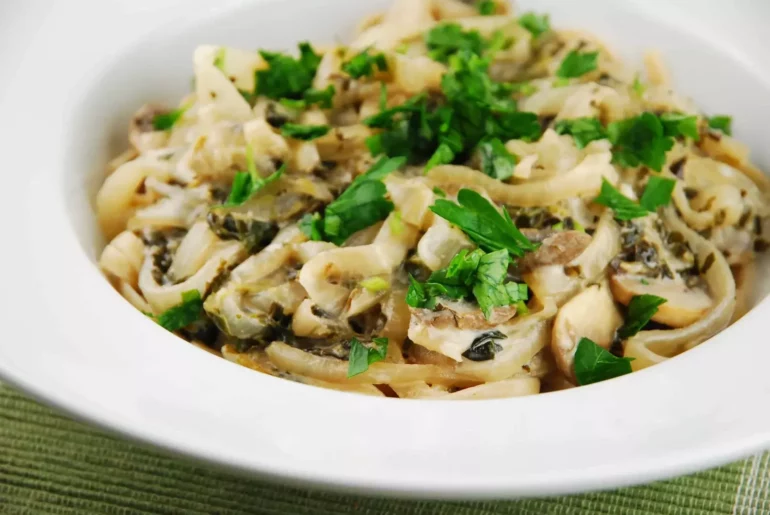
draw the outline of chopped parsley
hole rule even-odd
[[[646,86],[642,83],[639,76],[637,75],[634,80],[632,87],[633,91],[640,97],[641,97],[645,94],[646,90]]]
[[[350,343],[350,349],[348,370],[347,377],[350,378],[365,372],[368,370],[370,365],[384,360],[387,354],[388,344],[388,338],[372,338],[372,346],[364,346],[358,339],[353,338]]]
[[[394,208],[393,203],[386,198],[387,190],[381,179],[405,164],[405,158],[389,158],[383,157],[365,173],[355,179],[347,189],[333,202],[327,206],[323,218],[319,214],[305,215],[300,223],[300,229],[313,241],[329,241],[340,246],[351,235],[376,223],[385,219]]]
[[[487,319],[491,316],[495,307],[522,303],[528,299],[528,289],[525,283],[506,282],[511,258],[507,251],[503,250],[487,253],[480,249],[470,251],[463,249],[452,260],[447,268],[433,272],[425,283],[418,282],[410,274],[410,285],[405,299],[409,306],[416,308],[434,309],[441,297],[457,300],[474,298]]]
[[[557,77],[564,79],[578,78],[585,74],[597,69],[598,58],[599,52],[580,52],[574,49],[565,57],[556,73]]]
[[[476,243],[483,249],[487,251],[506,250],[514,257],[522,257],[525,252],[535,250],[539,245],[528,240],[516,227],[506,209],[501,213],[494,205],[475,191],[468,189],[461,189],[458,194],[458,204],[444,199],[438,199],[430,209],[434,213],[460,228]]]
[[[477,30],[464,31],[460,25],[455,23],[442,23],[430,30],[425,37],[425,42],[429,52],[429,56],[434,60],[446,63],[450,57],[464,51],[477,55],[481,55],[485,50],[487,45],[484,39]]]
[[[478,4],[478,12],[483,16],[493,15],[496,14],[496,10],[497,8],[495,0],[481,0]]]
[[[676,180],[660,177],[661,176],[651,175],[640,200],[640,205],[648,211],[654,212],[660,207],[666,206],[670,203],[671,197],[676,184]]]
[[[624,340],[629,338],[641,331],[658,311],[659,306],[667,302],[668,300],[654,295],[644,294],[642,295],[634,296],[629,303],[626,317],[624,325],[618,331],[618,337]]]
[[[404,156],[413,164],[427,163],[427,170],[437,165],[466,161],[479,144],[487,138],[505,141],[516,139],[536,141],[543,131],[538,118],[534,113],[518,111],[511,86],[493,81],[488,74],[489,60],[479,56],[476,51],[463,48],[456,54],[451,54],[463,43],[452,40],[453,49],[448,59],[449,71],[442,78],[443,101],[435,102],[424,94],[413,97],[402,104],[385,110],[364,120],[364,125],[383,130],[367,140],[367,146],[373,155]],[[444,24],[435,29],[447,30]]]
[[[267,70],[260,70],[256,72],[256,95],[260,95],[277,100],[284,98],[302,100],[306,91],[311,88],[321,58],[313,49],[309,43],[305,42],[299,44],[300,58],[295,58],[286,54],[264,51],[259,53],[269,66]]]
[[[446,198],[447,195],[445,191],[438,187],[434,187],[432,190],[435,195],[441,198]]]
[[[607,130],[609,138],[613,145],[613,161],[621,166],[632,168],[645,165],[656,171],[660,171],[665,163],[666,153],[672,148],[674,143],[673,139],[665,134],[663,124],[658,116],[647,112],[637,117],[609,124]]]
[[[199,319],[202,311],[203,305],[201,294],[198,290],[190,290],[182,293],[181,298],[182,302],[162,313],[157,318],[158,324],[170,331],[176,331],[189,325]]]
[[[312,241],[323,241],[323,219],[319,213],[314,213],[312,214],[308,213],[303,216],[299,223],[300,230]]]
[[[697,142],[700,138],[698,126],[698,116],[690,116],[678,113],[664,113],[659,116],[664,129],[664,134],[669,137],[675,138],[680,137],[688,137]]]
[[[537,38],[550,30],[550,24],[548,15],[540,15],[530,12],[522,15],[519,19],[519,24],[531,33],[533,38]]]
[[[167,113],[158,114],[154,116],[152,123],[154,131],[167,131],[172,129],[190,107],[189,105],[186,105],[173,110]]]
[[[335,85],[329,85],[326,89],[320,90],[312,88],[307,89],[303,95],[303,100],[297,102],[302,102],[301,108],[313,105],[317,105],[325,110],[333,107],[333,99],[336,93]]]
[[[353,57],[342,65],[342,70],[353,78],[358,79],[362,77],[372,77],[377,71],[388,72],[388,65],[386,57],[383,53],[370,53],[370,49],[367,48]]]
[[[224,64],[226,53],[226,47],[220,47],[215,55],[215,58],[213,62],[214,66],[224,73],[225,71]]]
[[[393,234],[398,235],[402,234],[405,229],[404,223],[402,219],[401,213],[398,211],[394,211],[392,215],[388,220],[390,230]]]
[[[307,141],[319,138],[328,134],[331,129],[331,127],[327,125],[305,125],[290,123],[286,123],[281,126],[281,132],[283,136],[295,139],[303,140]]]
[[[253,154],[253,148],[248,144],[246,148],[247,172],[237,172],[234,178],[230,193],[224,205],[229,207],[241,205],[258,192],[279,179],[285,171],[286,167],[285,164],[278,170],[265,178],[261,177],[256,167]]]
[[[716,115],[708,118],[708,124],[710,128],[720,131],[729,136],[733,135],[732,134],[732,117],[724,115]]]
[[[581,338],[577,346],[574,359],[574,371],[578,384],[582,386],[618,377],[632,372],[631,362],[634,358],[627,358],[617,357],[588,338]]]
[[[502,181],[506,180],[513,175],[516,164],[516,157],[510,153],[500,139],[496,138],[482,141],[477,147],[481,157],[481,170],[487,175]]]
[[[572,135],[578,149],[582,149],[593,141],[607,138],[607,131],[597,118],[592,118],[587,117],[582,118],[562,120],[556,123],[555,129],[558,134],[565,134]]]

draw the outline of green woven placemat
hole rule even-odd
[[[467,503],[399,501],[332,494],[273,485],[213,469],[178,458],[170,457],[143,446],[127,442],[80,423],[39,404],[0,384],[0,513],[186,513],[233,514],[237,513],[331,515],[352,513],[371,515],[398,514],[412,515],[573,514],[770,514],[770,453],[717,469],[667,482],[603,493],[560,498],[502,502],[473,502]]]

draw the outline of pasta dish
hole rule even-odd
[[[660,55],[647,53],[642,74],[627,66],[591,33],[552,28],[547,15],[515,12],[505,0],[395,0],[389,11],[363,19],[349,45],[316,46],[303,41],[294,52],[202,46],[195,50],[193,89],[174,109],[148,103],[138,111],[129,124],[130,149],[113,160],[96,200],[98,219],[108,242],[98,264],[119,293],[146,316],[196,346],[257,371],[307,384],[377,396],[441,399],[477,399],[521,396],[591,384],[654,365],[692,348],[724,329],[749,309],[756,255],[768,246],[768,179],[750,162],[748,148],[732,138],[731,117],[704,113],[674,90]]]

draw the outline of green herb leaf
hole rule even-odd
[[[384,360],[387,354],[388,342],[388,338],[372,338],[373,346],[371,347],[364,346],[358,339],[353,338],[350,343],[350,348],[348,374],[348,379],[367,371],[370,365]]]
[[[576,378],[579,385],[587,385],[621,376],[632,372],[631,362],[634,358],[621,358],[614,355],[587,338],[581,338],[576,349],[574,361],[574,369]]]
[[[320,214],[316,213],[312,214],[308,213],[303,216],[298,225],[301,231],[312,241],[324,241],[323,228],[323,220]]]
[[[610,140],[613,144],[613,161],[624,167],[634,168],[643,164],[656,171],[660,171],[665,163],[666,154],[673,146],[674,142],[672,138],[665,135],[661,120],[652,113],[644,113],[638,117],[612,123],[608,127],[607,131]]]
[[[496,284],[494,285],[483,282],[478,282],[473,288],[473,294],[478,304],[486,319],[488,319],[492,316],[494,307],[508,306],[512,303],[506,287],[502,284]]]
[[[428,299],[423,285],[410,274],[409,275],[409,287],[407,291],[406,300],[407,305],[414,308],[423,308],[426,306]]]
[[[629,338],[635,335],[642,330],[657,312],[659,306],[667,302],[668,300],[654,295],[644,294],[632,298],[629,304],[624,325],[618,331],[618,336],[624,340]]]
[[[157,318],[158,324],[170,331],[176,331],[189,325],[199,319],[203,306],[202,299],[199,290],[190,290],[182,293],[181,298],[182,302],[178,305],[173,307],[162,313]]]
[[[632,87],[633,91],[641,98],[644,94],[646,90],[646,86],[642,83],[639,76],[637,75],[634,80]]]
[[[342,70],[353,78],[358,79],[362,77],[372,77],[377,71],[388,72],[388,65],[386,57],[383,53],[370,53],[370,49],[367,48],[342,65]]]
[[[679,137],[688,137],[697,142],[700,138],[698,126],[698,117],[675,113],[663,113],[660,117],[664,130],[665,136],[674,138]]]
[[[718,115],[708,118],[708,123],[710,128],[720,131],[729,136],[733,135],[732,134],[732,117],[724,115]]]
[[[587,52],[585,53],[573,50],[565,57],[556,73],[557,77],[565,79],[576,78],[597,69],[598,58],[599,52]]]
[[[153,129],[156,131],[167,131],[172,129],[190,107],[189,104],[173,110],[167,113],[155,115],[153,119]]]
[[[584,149],[589,143],[593,141],[607,138],[607,133],[604,127],[597,118],[587,118],[582,118],[563,120],[556,123],[555,129],[558,134],[565,134],[572,135],[578,149]]]
[[[435,195],[441,198],[446,198],[447,195],[445,191],[438,187],[434,187],[432,190]]]
[[[366,181],[353,188],[349,188],[345,193],[345,198],[340,197],[326,208],[323,231],[328,240],[340,246],[350,236],[356,232],[366,228],[381,220],[384,220],[394,207],[393,203],[385,199],[387,191],[385,185],[378,181]]]
[[[241,205],[258,192],[279,179],[284,173],[286,168],[285,164],[277,171],[265,178],[262,178],[257,169],[253,154],[253,148],[248,144],[246,150],[247,172],[237,172],[234,178],[230,193],[224,205],[229,207]]]
[[[303,96],[303,100],[307,106],[316,105],[324,109],[329,109],[333,107],[333,99],[336,93],[335,85],[329,85],[326,89],[321,90],[310,88],[306,90]]]
[[[450,57],[457,54],[462,51],[467,51],[473,54],[480,55],[484,52],[486,45],[484,40],[480,33],[476,30],[464,31],[460,25],[455,23],[442,23],[430,30],[426,35],[425,42],[428,48],[430,57],[435,60],[446,63]]]
[[[676,184],[676,180],[672,179],[663,178],[659,176],[651,175],[649,179],[642,196],[640,200],[640,205],[647,210],[654,213],[660,207],[666,206],[670,203],[671,197]]]
[[[305,125],[290,123],[286,123],[281,126],[281,132],[283,136],[290,138],[307,141],[319,138],[329,133],[331,127],[327,125]]]
[[[481,142],[478,147],[481,157],[481,169],[487,175],[502,181],[506,180],[513,175],[516,164],[516,158],[507,149],[500,139],[495,138],[487,140]]]
[[[460,228],[475,242],[485,250],[490,251],[505,249],[513,256],[520,257],[527,251],[535,250],[538,245],[528,240],[515,226],[505,210],[502,215],[494,205],[473,190],[461,189],[458,195],[459,205],[447,200],[438,199],[431,208],[434,213]]]
[[[512,93],[516,93],[520,94],[524,96],[529,96],[537,92],[538,88],[532,84],[528,82],[521,82],[517,83],[513,83],[509,84]]]
[[[496,2],[493,0],[481,0],[478,4],[478,9],[479,13],[483,16],[494,15],[496,12]]]
[[[509,253],[505,250],[497,251],[485,254],[478,262],[478,267],[476,271],[476,277],[478,281],[494,285],[504,283],[508,273],[508,268],[511,262]]]
[[[522,15],[519,19],[519,24],[531,33],[533,38],[537,38],[550,30],[550,24],[548,15],[540,15],[530,12]]]
[[[455,158],[455,154],[449,145],[441,143],[426,165],[424,170],[426,174],[431,169],[439,165],[451,163]]]
[[[299,44],[300,54],[299,60],[284,54],[265,51],[260,51],[260,55],[268,64],[268,69],[256,71],[256,94],[277,100],[284,98],[302,100],[306,91],[311,88],[321,57],[315,53],[311,45],[307,42]]]
[[[402,219],[401,213],[398,211],[394,211],[392,215],[388,219],[389,228],[393,234],[398,235],[402,234],[405,229],[404,223]]]
[[[478,249],[471,251],[464,249],[457,253],[453,258],[445,270],[437,271],[431,274],[430,281],[446,283],[459,286],[471,286],[476,279],[476,273],[480,263],[485,254],[482,250]]]
[[[600,194],[594,201],[594,202],[613,209],[616,219],[622,221],[643,217],[649,214],[648,210],[638,204],[621,193],[603,177]]]

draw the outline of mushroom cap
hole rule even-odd
[[[659,307],[657,313],[652,317],[653,321],[676,328],[689,326],[699,320],[713,306],[713,301],[707,292],[700,288],[690,288],[682,282],[669,279],[655,279],[629,274],[617,274],[611,278],[611,289],[616,300],[624,305],[628,305],[634,296],[649,294],[664,298],[668,301]]]
[[[616,306],[606,281],[602,283],[591,286],[574,297],[561,308],[555,318],[552,332],[551,349],[557,365],[560,370],[570,381],[575,382],[574,369],[574,357],[577,346],[582,337],[589,338],[598,345],[606,349],[610,349],[616,329],[624,322]]]

